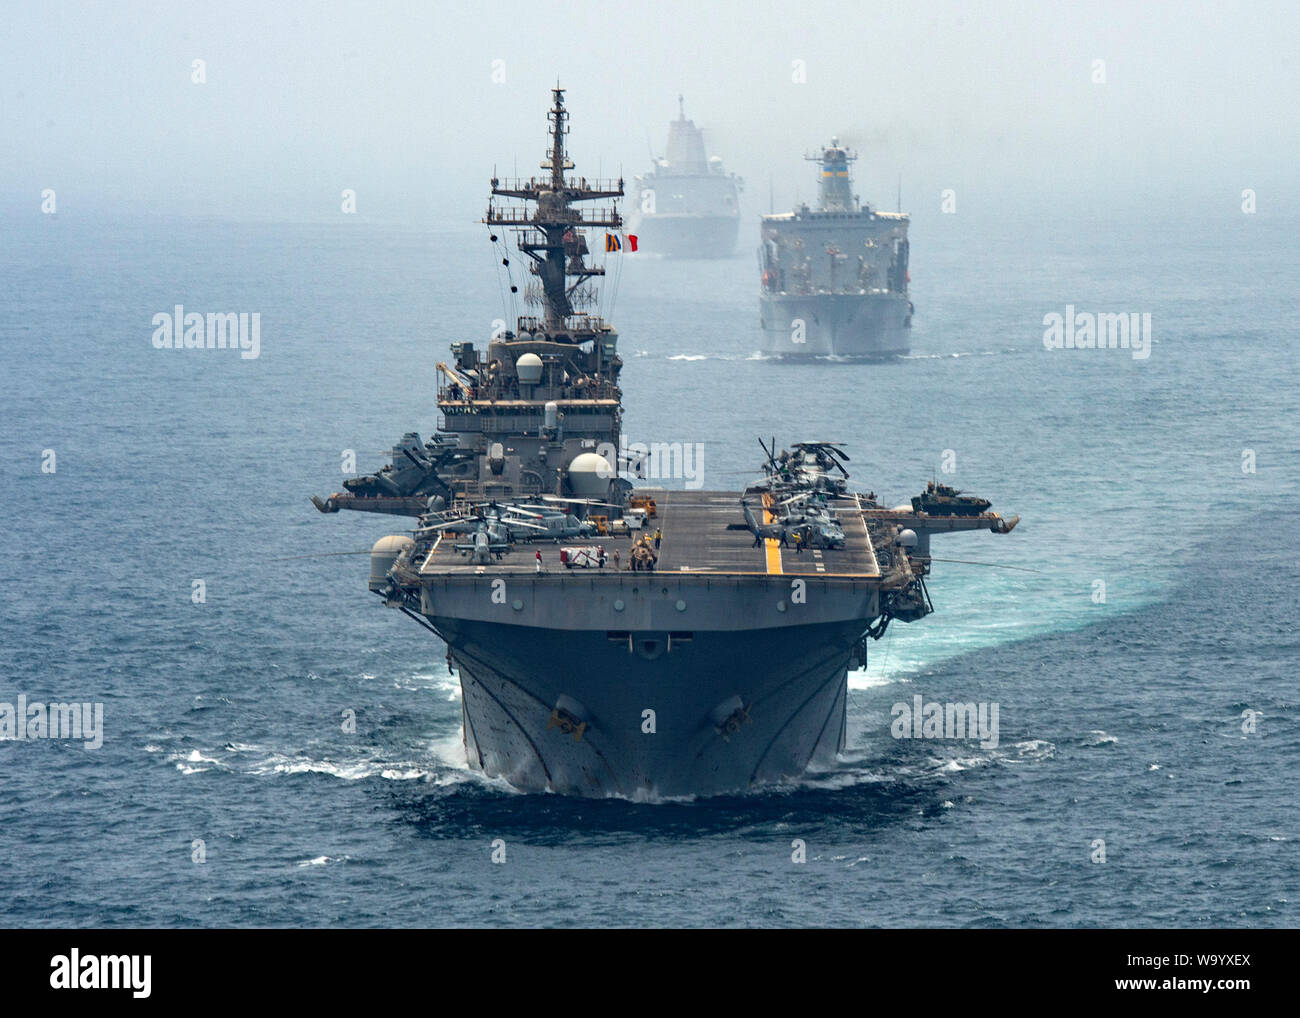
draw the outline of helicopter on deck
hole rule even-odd
[[[841,443],[827,442],[795,442],[790,450],[777,451],[774,436],[770,448],[758,439],[766,457],[762,468],[767,479],[766,488],[775,495],[807,491],[816,491],[840,497],[846,493],[849,474],[842,463],[850,458],[840,447]]]
[[[492,539],[490,526],[485,520],[479,523],[479,529],[471,535],[471,541],[467,543],[457,543],[453,545],[454,549],[470,558],[475,564],[486,565],[490,563],[493,555],[499,561],[504,553],[509,552],[511,545],[510,541],[496,541]]]
[[[844,547],[845,534],[832,509],[826,505],[821,494],[809,491],[797,494],[770,505],[760,505],[758,509],[771,515],[772,522],[759,523],[751,497],[743,497],[741,502],[747,528],[755,537],[755,545],[765,539],[776,540],[787,547],[792,540],[798,545],[813,548],[836,549]]]
[[[428,538],[446,532],[474,534],[483,529],[493,544],[505,546],[519,542],[552,541],[588,536],[595,531],[595,524],[576,514],[570,506],[575,505],[604,507],[609,504],[588,499],[573,499],[544,495],[536,501],[523,503],[490,501],[433,510],[421,516],[416,536]]]

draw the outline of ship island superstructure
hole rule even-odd
[[[469,765],[523,790],[649,798],[732,793],[796,777],[816,763],[831,763],[846,741],[847,672],[866,663],[868,640],[881,636],[891,621],[914,622],[933,611],[926,585],[931,535],[956,530],[1010,531],[1017,521],[992,513],[932,515],[902,504],[892,509],[849,487],[845,450],[836,442],[802,442],[778,453],[774,439],[752,483],[744,491],[636,489],[636,463],[617,459],[621,398],[616,334],[609,324],[579,310],[577,297],[600,278],[584,237],[586,229],[618,230],[620,186],[576,179],[564,154],[567,111],[556,87],[545,176],[525,181],[492,181],[493,200],[485,219],[495,245],[499,229],[512,229],[537,281],[532,297],[538,307],[482,350],[454,343],[455,362],[437,365],[440,429],[428,442],[409,432],[393,450],[393,463],[314,503],[323,513],[349,509],[418,517],[413,532],[382,537],[371,552],[370,591],[437,637],[460,681],[464,743]]]
[[[639,236],[639,251],[686,258],[723,258],[734,254],[740,222],[739,197],[744,185],[740,177],[725,170],[720,156],[708,154],[703,130],[686,117],[684,98],[679,96],[679,118],[671,122],[664,157],[654,157],[654,169],[634,178],[631,196],[631,232]]]
[[[761,222],[760,271],[761,353],[791,358],[830,356],[850,358],[884,358],[908,352],[913,307],[909,297],[909,215],[885,212],[863,202],[853,192],[850,168],[858,155],[833,137],[830,144],[805,158],[821,168],[816,207],[804,203],[790,213],[764,215]]]

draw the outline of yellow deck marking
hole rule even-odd
[[[782,574],[783,570],[779,543],[777,539],[769,538],[764,541],[765,546],[766,568],[768,574]],[[774,518],[768,508],[771,504],[771,497],[769,493],[763,493],[763,500],[764,507],[763,516],[763,523],[772,523]]]

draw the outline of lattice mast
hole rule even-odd
[[[585,257],[590,253],[583,231],[587,228],[621,229],[623,221],[614,202],[624,195],[623,181],[593,181],[564,175],[575,167],[565,154],[568,115],[564,105],[564,90],[558,86],[552,89],[554,104],[548,114],[550,148],[539,168],[550,171],[548,177],[504,181],[492,177],[491,196],[535,203],[531,210],[527,204],[497,206],[490,200],[485,223],[515,228],[518,249],[532,259],[530,271],[540,279],[545,332],[556,337],[574,331],[575,304],[584,304],[574,293],[584,282],[605,274],[604,267],[586,264]],[[572,207],[575,202],[612,199],[608,206],[585,210]]]

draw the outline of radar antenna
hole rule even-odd
[[[516,199],[526,204],[501,206],[490,201],[484,223],[513,227],[519,250],[533,260],[529,270],[541,280],[542,323],[519,321],[521,329],[542,327],[557,339],[572,331],[589,332],[595,323],[574,320],[587,317],[575,314],[577,306],[588,306],[592,300],[590,287],[575,295],[584,282],[605,274],[605,268],[585,262],[590,252],[584,233],[585,228],[620,229],[623,223],[616,201],[624,195],[623,181],[593,181],[565,174],[575,166],[565,153],[568,114],[564,104],[564,90],[558,85],[552,89],[553,105],[548,113],[550,147],[540,168],[549,172],[545,177],[513,180],[490,179],[493,198]],[[610,205],[584,210],[571,207],[575,202],[611,198]]]

